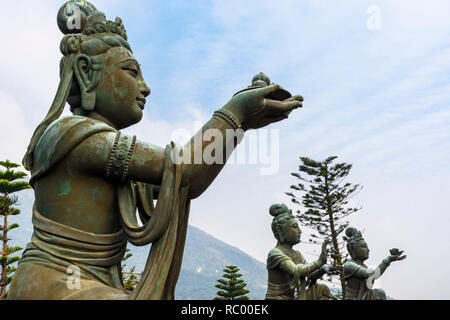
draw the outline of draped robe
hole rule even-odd
[[[156,186],[159,190],[156,207],[153,198],[155,186],[135,181],[127,181],[116,185],[117,202],[120,212],[122,229],[113,234],[95,234],[73,228],[44,217],[34,205],[32,218],[34,229],[32,238],[19,262],[19,266],[10,288],[8,299],[40,299],[44,297],[50,299],[84,299],[88,298],[123,299],[174,299],[176,286],[181,266],[187,230],[189,210],[188,187],[181,187],[182,166],[172,162],[171,152],[177,152],[177,146],[172,143],[165,148],[164,169],[161,186]],[[47,174],[74,148],[92,135],[102,132],[117,132],[117,130],[100,121],[80,116],[71,116],[56,120],[49,126],[41,137],[34,152],[31,185]],[[152,245],[141,280],[136,289],[131,294],[123,289],[120,264],[125,252],[127,241],[137,246]],[[81,290],[67,290],[74,271],[73,267],[80,270]],[[137,223],[136,211],[138,211],[142,226]]]
[[[299,251],[292,249],[286,249],[278,245],[270,251],[267,258],[268,282],[268,287],[266,295],[266,300],[311,300],[328,299],[330,292],[327,286],[316,283],[310,286],[310,279],[303,273],[309,273],[319,268],[315,263],[308,264],[306,260]],[[282,270],[279,265],[286,261],[292,261],[297,267],[293,274],[289,274]]]

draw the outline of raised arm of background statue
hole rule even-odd
[[[296,264],[291,260],[286,260],[280,263],[280,269],[285,272],[290,274],[293,276],[297,275],[301,277],[309,276],[318,270],[326,264],[328,251],[327,247],[329,243],[329,241],[327,238],[322,245],[322,251],[319,259],[311,263],[304,263]]]
[[[319,255],[319,260],[318,260],[321,264],[321,266],[326,264],[328,256],[328,246],[330,242],[330,240],[329,239],[325,239],[322,245],[321,252],[320,257]]]
[[[286,101],[277,101],[264,98],[270,93],[279,89],[278,84],[243,92],[233,97],[221,110],[231,114],[242,124],[243,131],[253,128],[259,128],[286,118],[289,111],[301,107],[301,96],[296,96]],[[227,156],[227,146],[234,150],[236,146],[235,135],[226,135],[227,130],[234,129],[230,123],[218,117],[212,117],[196,135],[197,137],[202,138],[204,133],[209,129],[216,129],[215,133],[220,133],[223,140],[223,155],[221,163],[208,163],[204,161],[203,156],[205,150],[213,141],[208,141],[200,138],[201,143],[196,143],[195,135],[183,148],[183,151],[191,155],[190,159],[195,161],[195,154],[199,153],[201,157],[200,162],[183,163],[183,169],[182,186],[190,186],[190,198],[198,197],[212,182],[223,167],[231,152]],[[106,132],[93,135],[75,148],[71,154],[71,167],[92,174],[104,176],[108,165],[117,134],[113,132]],[[164,149],[137,139],[136,145],[128,166],[127,179],[149,183],[157,185],[161,185],[164,160]]]

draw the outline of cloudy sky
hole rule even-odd
[[[450,278],[448,274],[450,243],[446,237],[450,225],[448,196],[450,192],[450,76],[450,2],[444,0],[416,1],[361,0],[325,1],[309,0],[249,1],[195,1],[99,0],[93,3],[112,20],[118,15],[123,19],[135,55],[142,65],[144,76],[152,91],[143,121],[125,132],[138,135],[139,139],[161,145],[168,143],[176,130],[183,129],[193,133],[199,122],[204,122],[236,92],[248,86],[252,77],[261,71],[290,91],[305,96],[304,108],[291,114],[289,119],[254,134],[259,147],[274,132],[280,136],[276,156],[279,160],[275,175],[261,175],[261,169],[268,166],[260,156],[256,164],[229,164],[205,194],[192,203],[190,223],[264,262],[268,251],[275,245],[270,226],[269,205],[279,202],[290,202],[285,193],[296,180],[289,174],[297,170],[300,155],[319,160],[336,154],[340,161],[352,163],[354,167],[347,181],[362,184],[365,188],[352,200],[363,209],[351,219],[353,225],[363,230],[371,251],[369,265],[377,265],[392,247],[405,248],[408,259],[392,265],[381,278],[381,285],[390,296],[400,299],[449,299]],[[0,54],[0,105],[1,123],[0,158],[20,162],[33,130],[46,114],[58,86],[59,44],[62,37],[56,24],[56,14],[63,1],[3,3],[0,18],[3,32]],[[23,212],[24,228],[30,229],[31,212]],[[296,248],[306,254],[314,249],[300,244]],[[310,261],[315,256],[305,254]]]

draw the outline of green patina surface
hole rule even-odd
[[[92,199],[94,202],[98,200],[102,195],[102,194],[101,190],[97,187],[93,189],[90,189],[89,191],[92,197]]]
[[[57,195],[60,196],[66,196],[70,194],[71,192],[71,181],[69,180],[60,180],[58,184],[57,191]]]
[[[127,96],[129,92],[129,88],[125,87],[119,87],[121,88],[117,88],[113,90],[118,94],[121,99],[123,99]]]

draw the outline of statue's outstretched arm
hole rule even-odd
[[[165,150],[160,147],[137,139],[131,136],[110,131],[98,133],[88,138],[78,145],[71,153],[72,163],[76,166],[76,170],[95,175],[101,176],[118,181],[131,180],[160,185],[164,168],[164,158]],[[221,170],[232,152],[237,145],[232,127],[225,121],[219,118],[213,117],[191,140],[187,145],[180,149],[187,157],[177,159],[176,155],[173,160],[183,166],[182,186],[190,186],[190,198],[194,198],[200,195],[212,182]],[[220,158],[210,159],[204,156],[205,151],[212,143],[216,143],[215,152],[224,155]],[[223,139],[220,143],[200,139],[208,129],[212,129],[218,139]]]
[[[246,91],[235,96],[216,114],[203,127],[183,148],[183,156],[180,154],[176,155],[174,160],[183,165],[182,186],[190,186],[190,198],[195,198],[205,191],[219,173],[227,160],[237,145],[237,139],[246,129],[262,127],[286,118],[286,112],[302,106],[299,100],[280,101],[263,98],[270,93],[279,89],[279,85],[272,85],[268,87]],[[73,150],[72,154],[76,159],[77,166],[82,170],[91,174],[106,176],[112,179],[140,181],[157,185],[161,185],[165,153],[163,148],[138,140],[130,136],[109,132],[103,132],[91,136]]]
[[[378,266],[376,269],[366,268],[362,266],[354,264],[356,269],[354,273],[353,271],[353,276],[357,278],[366,279],[370,277],[375,274],[377,269],[379,270],[379,275],[377,276],[381,276],[384,273],[386,269],[390,264],[389,259],[384,259]]]

